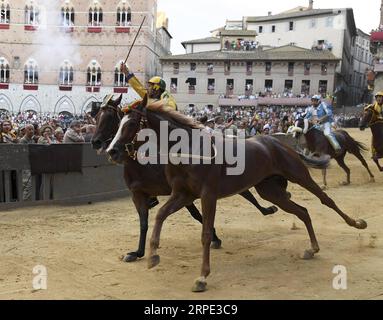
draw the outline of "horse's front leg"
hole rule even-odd
[[[202,210],[203,214],[202,242],[203,248],[203,258],[200,277],[196,280],[192,289],[193,292],[202,292],[206,291],[207,283],[206,279],[210,273],[210,244],[212,240],[212,232],[214,225],[215,215],[216,211],[217,197],[213,192],[207,192],[206,196],[201,197]]]
[[[160,208],[158,212],[156,217],[151,239],[150,244],[150,251],[148,263],[148,268],[150,269],[156,266],[160,263],[160,258],[157,252],[160,242],[160,236],[163,224],[167,217],[193,202],[194,199],[187,195],[182,193],[173,193],[164,206]]]
[[[148,225],[149,201],[149,196],[143,193],[139,192],[133,192],[133,201],[137,211],[139,215],[140,223],[140,233],[138,251],[128,253],[123,259],[124,262],[133,262],[140,258],[144,257],[145,253],[145,248]]]

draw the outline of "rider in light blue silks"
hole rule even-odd
[[[332,123],[334,122],[333,118],[333,114],[331,106],[328,106],[325,102],[321,101],[321,95],[314,95],[312,98],[312,105],[306,109],[307,112],[304,121],[305,126],[303,132],[305,135],[309,129],[309,121],[311,121],[317,128],[321,130],[329,141],[331,145],[334,149],[337,155],[341,152],[341,147],[338,142],[332,131]]]

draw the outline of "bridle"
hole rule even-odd
[[[97,121],[100,116],[101,112],[109,109],[116,112],[118,119],[119,123],[121,123],[122,118],[121,113],[122,113],[121,109],[117,106],[114,106],[107,104],[103,106],[102,106],[99,111],[95,118],[96,120]],[[104,144],[107,144],[112,142],[114,138],[114,136],[112,133],[109,139],[105,140]]]
[[[137,159],[138,148],[137,147],[138,141],[138,137],[141,130],[148,128],[148,123],[146,115],[146,108],[145,111],[141,111],[136,109],[132,109],[129,111],[137,114],[140,115],[139,123],[139,127],[134,137],[131,142],[125,144],[125,150],[130,158],[136,161]]]

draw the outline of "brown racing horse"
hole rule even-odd
[[[363,144],[355,140],[344,130],[337,130],[333,132],[341,148],[341,152],[337,154],[332,146],[321,130],[317,129],[314,125],[310,124],[308,132],[304,135],[306,142],[306,148],[311,152],[321,155],[326,154],[337,161],[338,165],[346,172],[346,181],[341,183],[343,185],[348,185],[351,183],[350,176],[350,170],[344,162],[347,152],[354,155],[362,164],[367,170],[370,177],[370,181],[374,183],[374,176],[370,170],[366,161],[361,152],[364,151],[368,151],[368,148]],[[302,132],[304,127],[304,121],[301,117],[296,123],[298,132]],[[327,180],[326,178],[327,170],[326,168],[322,170],[324,188],[327,188]]]
[[[127,156],[124,166],[124,177],[128,188],[132,193],[133,201],[139,215],[140,221],[140,234],[139,247],[137,251],[129,253],[124,257],[124,262],[132,262],[145,255],[145,245],[148,226],[148,211],[152,208],[151,197],[156,196],[163,196],[171,194],[171,189],[165,177],[165,165],[149,165],[143,166],[131,158]],[[100,150],[105,150],[113,139],[118,129],[121,120],[124,115],[119,107],[122,97],[121,95],[118,100],[107,100],[100,106],[92,109],[91,115],[96,118],[96,131],[92,140],[92,145],[94,149]],[[261,207],[251,192],[247,190],[239,194],[254,205],[264,216],[274,214],[279,209],[274,206],[267,208]],[[192,202],[191,204],[186,206],[193,218],[202,223],[202,215]],[[217,249],[221,247],[221,241],[217,236],[213,228],[213,236],[212,247]]]
[[[152,268],[159,264],[160,258],[157,252],[159,245],[162,226],[167,217],[199,198],[201,199],[203,219],[202,237],[203,255],[200,278],[195,281],[193,288],[194,292],[205,291],[207,284],[206,279],[210,273],[210,246],[216,211],[217,200],[254,187],[262,198],[273,203],[286,212],[296,215],[306,226],[311,242],[311,248],[305,251],[305,258],[312,258],[320,250],[307,209],[295,203],[287,196],[286,189],[288,181],[299,185],[319,198],[322,203],[337,212],[345,221],[348,225],[360,229],[367,229],[367,223],[363,220],[357,220],[353,219],[341,211],[334,202],[316,183],[311,177],[308,170],[298,154],[291,148],[281,143],[276,139],[268,136],[260,136],[250,139],[241,139],[236,142],[242,145],[246,150],[244,158],[245,167],[243,173],[237,176],[227,175],[226,170],[229,164],[185,164],[179,165],[167,164],[166,169],[166,176],[172,189],[171,196],[163,207],[158,212],[150,244],[150,256],[147,267]],[[167,140],[168,146],[167,152],[170,153],[176,142],[171,142],[170,135],[174,129],[182,129],[188,134],[189,138],[194,135],[193,129],[202,129],[193,120],[168,108],[160,101],[145,107],[141,106],[126,115],[120,126],[118,138],[110,147],[114,154],[119,153],[125,153],[125,145],[135,143],[138,132],[143,128],[149,128],[156,133],[158,146],[164,148],[159,144],[161,140]],[[161,128],[165,124],[169,129],[168,136],[161,137]]]
[[[368,127],[370,127],[372,134],[372,154],[373,152],[372,159],[376,164],[381,173],[383,170],[379,163],[379,159],[383,158],[383,121],[376,112],[373,107],[369,107],[365,109],[364,114],[360,122],[360,130],[364,130]]]

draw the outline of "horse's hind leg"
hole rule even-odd
[[[357,157],[365,168],[366,168],[368,172],[370,177],[370,181],[375,183],[374,176],[370,170],[368,165],[366,161],[362,155],[359,150],[355,153],[353,153],[355,157]]]
[[[309,235],[311,243],[311,249],[306,250],[304,254],[304,259],[309,259],[313,258],[315,253],[319,252],[319,247],[309,214],[306,208],[300,206],[288,198],[285,189],[278,183],[272,180],[266,180],[255,186],[260,196],[266,200],[271,202],[278,206],[283,210],[289,213],[296,215],[305,225]]]
[[[265,216],[273,214],[277,212],[278,210],[278,208],[274,206],[273,206],[266,208],[261,206],[253,195],[248,189],[247,191],[240,193],[241,196],[251,203]]]
[[[351,181],[350,180],[350,170],[347,166],[344,161],[344,157],[346,156],[340,156],[342,157],[335,158],[335,159],[340,167],[346,172],[346,182],[342,182],[341,185],[347,186],[345,185],[350,185]]]
[[[123,259],[124,262],[133,262],[140,258],[144,257],[145,253],[145,249],[146,239],[148,227],[149,200],[149,196],[141,193],[133,192],[133,201],[135,205],[137,211],[139,215],[140,223],[140,229],[139,246],[137,251],[128,253]]]
[[[193,203],[192,205],[188,206],[186,206],[187,209],[193,218],[198,221],[202,224],[202,216],[197,208]],[[213,232],[212,239],[211,247],[214,249],[220,249],[222,245],[222,241],[217,237],[215,228],[213,228]]]
[[[290,176],[289,180],[298,184],[302,187],[309,191],[320,199],[321,203],[332,209],[338,213],[345,221],[348,225],[354,227],[358,229],[367,229],[367,224],[364,220],[360,219],[356,220],[351,218],[340,210],[332,199],[319,187],[311,177],[309,173],[305,167],[302,167],[302,170],[299,170],[300,174],[298,177],[298,175]]]
[[[383,167],[380,166],[378,158],[374,157],[373,156],[373,160],[376,164],[380,172],[383,172]]]
[[[327,181],[327,169],[325,168],[326,169],[322,169],[323,185],[322,189],[325,190],[329,189],[328,188]]]

